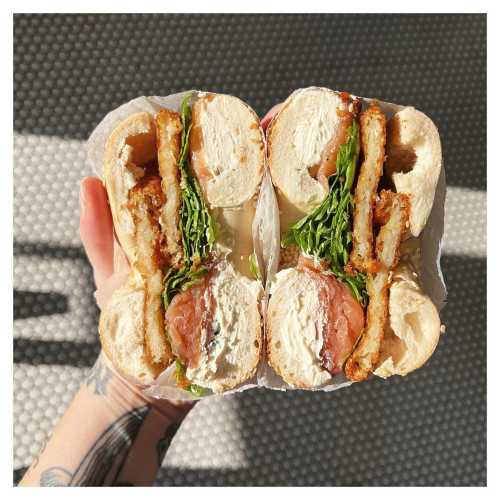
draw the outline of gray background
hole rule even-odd
[[[185,15],[63,15],[15,15],[14,20],[14,183],[14,257],[14,450],[15,482],[33,459],[98,354],[97,328],[98,310],[94,304],[92,274],[78,237],[78,191],[80,178],[91,173],[85,162],[84,140],[107,111],[138,95],[165,95],[193,87],[239,95],[261,115],[297,87],[323,85],[361,95],[418,107],[432,117],[441,133],[448,184],[446,228],[442,266],[449,291],[448,302],[442,317],[448,328],[433,358],[423,369],[407,377],[371,381],[328,394],[258,390],[199,403],[180,428],[166,456],[156,484],[163,485],[482,485],[486,484],[486,300],[486,204],[486,16],[476,15]]]

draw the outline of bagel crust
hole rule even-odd
[[[191,164],[204,190],[206,198],[211,207],[238,207],[249,201],[256,193],[263,177],[265,151],[263,135],[257,115],[248,105],[236,97],[218,94],[202,94],[195,101],[192,108],[192,131],[190,137],[190,152]]]
[[[175,359],[167,330],[165,305],[163,301],[165,270],[168,269],[176,284],[174,298],[195,287],[196,279],[185,281],[185,276],[177,270],[203,273],[217,266],[211,285],[216,304],[212,339],[202,343],[203,355],[199,364],[184,368],[188,383],[221,393],[240,384],[255,374],[262,349],[260,303],[262,295],[262,283],[244,276],[239,272],[249,266],[248,257],[254,253],[251,231],[257,192],[263,176],[265,160],[264,136],[257,115],[244,103],[235,97],[215,94],[198,93],[187,97],[192,104],[192,119],[188,129],[183,129],[184,120],[189,121],[189,111],[182,105],[183,116],[169,109],[161,109],[155,117],[146,112],[135,113],[118,124],[106,141],[104,161],[104,183],[107,190],[116,235],[129,263],[130,271],[125,284],[115,290],[103,306],[99,326],[100,339],[107,356],[120,373],[139,384],[150,385]],[[184,233],[180,227],[180,211],[186,207],[192,217],[186,226],[193,220],[204,220],[205,228],[219,216],[223,218],[217,228],[223,232],[223,245],[215,244],[213,252],[200,262],[187,266],[181,237]],[[191,164],[180,166],[181,140],[190,133],[189,151]],[[205,219],[197,219],[200,196],[214,211]],[[195,181],[191,181],[191,173],[196,176],[203,193]],[[189,204],[182,204],[186,196],[192,196]],[[245,262],[240,264],[241,254],[245,254]],[[232,251],[237,257],[226,259]],[[231,263],[238,260],[239,268]]]
[[[394,115],[388,124],[386,173],[393,182],[397,192],[407,194],[410,199],[410,216],[409,220],[411,234],[416,237],[421,233],[426,223],[432,208],[437,185],[442,166],[442,155],[441,144],[438,131],[432,120],[423,113],[411,107],[407,107]]]
[[[393,281],[389,293],[389,320],[380,351],[380,358],[374,371],[375,375],[384,378],[394,375],[404,376],[422,366],[431,356],[435,350],[439,341],[442,329],[437,309],[428,296],[424,294],[418,282],[417,274],[406,264],[401,263],[395,270]]]
[[[297,217],[310,212],[324,200],[328,193],[328,188],[311,174],[322,161],[322,155],[332,140],[345,125],[343,118],[350,110],[350,102],[335,92],[322,88],[307,88],[292,94],[285,102],[271,123],[267,131],[269,166],[273,183],[276,187],[281,211],[286,206],[288,211],[297,213]]]

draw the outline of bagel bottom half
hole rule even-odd
[[[172,355],[169,345],[164,339],[163,314],[161,302],[162,283],[161,272],[145,280],[139,273],[132,273],[125,284],[113,292],[102,311],[99,323],[99,334],[104,351],[115,367],[120,373],[141,384],[149,384],[172,362]]]
[[[394,271],[394,280],[390,288],[389,297],[389,319],[381,346],[379,360],[374,374],[385,379],[392,375],[405,375],[421,367],[432,355],[439,341],[441,330],[441,325],[438,311],[429,297],[423,293],[417,280],[416,276],[406,264],[400,264]]]

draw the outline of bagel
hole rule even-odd
[[[264,138],[257,115],[241,100],[232,96],[195,91],[187,96],[178,110],[162,108],[157,113],[139,112],[127,117],[115,127],[107,139],[104,157],[104,179],[117,238],[129,262],[130,270],[126,283],[116,290],[104,306],[99,323],[100,338],[105,353],[121,373],[144,385],[151,384],[168,367],[175,364],[175,377],[179,386],[196,395],[224,392],[246,381],[255,374],[262,346],[260,304],[263,288],[259,277],[255,275],[255,260],[251,231],[257,195],[264,171],[265,153]]]

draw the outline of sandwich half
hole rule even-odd
[[[121,373],[143,384],[150,384],[170,365],[175,364],[175,378],[178,386],[197,395],[227,391],[255,375],[262,345],[260,303],[262,287],[254,253],[251,232],[257,193],[263,176],[265,156],[264,138],[257,115],[243,102],[234,96],[206,93],[193,93],[184,98],[180,112],[162,108],[155,116],[146,112],[134,114],[119,124],[106,142],[104,177],[117,237],[132,269],[124,286],[115,291],[102,311],[99,328],[101,341],[106,354]]]
[[[430,212],[441,167],[441,152],[438,132],[431,120],[412,108],[404,108],[387,123],[387,118],[375,101],[362,109],[362,102],[348,93],[313,87],[294,92],[285,102],[267,129],[268,161],[279,204],[282,246],[279,269],[272,282],[266,318],[268,364],[292,387],[315,388],[329,383],[334,376],[343,373],[353,381],[366,380],[372,372],[382,376],[408,373],[424,363],[433,352],[440,334],[439,316],[432,302],[421,290],[415,270],[411,270],[411,285],[407,273],[398,272],[403,240],[417,237],[424,227]]]

